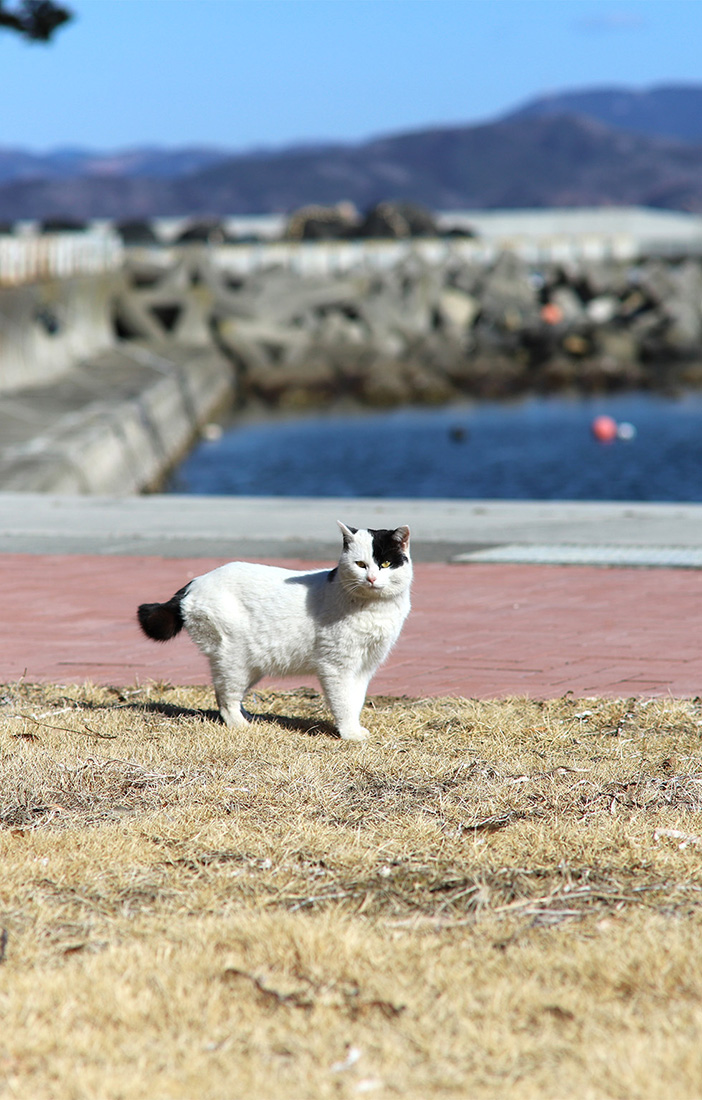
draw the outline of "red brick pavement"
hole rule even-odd
[[[412,613],[398,645],[371,685],[371,693],[419,696],[448,694],[484,698],[523,694],[538,698],[556,697],[570,691],[577,695],[640,696],[667,694],[690,696],[702,691],[702,572],[686,570],[504,565],[417,564]],[[134,620],[138,602],[165,599],[191,577],[220,564],[221,560],[67,555],[61,556],[0,554],[0,681],[12,681],[24,675],[28,680],[128,685],[152,679],[184,684],[209,682],[207,664],[185,634],[164,646],[143,639]],[[310,568],[310,563],[287,561],[291,568]]]

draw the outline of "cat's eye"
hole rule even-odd
[[[363,561],[356,561],[355,563],[359,568],[366,569],[367,567],[367,563]]]
[[[385,561],[381,563],[381,568],[384,569],[389,568],[391,563],[389,561]]]

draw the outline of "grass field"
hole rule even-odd
[[[702,1089],[702,705],[699,700],[423,700],[374,698],[364,718],[373,738],[361,746],[332,737],[320,696],[308,690],[258,693],[251,705],[262,717],[241,733],[217,724],[211,691],[155,685],[128,690],[19,684],[0,687],[0,1097],[103,1100],[383,1098],[700,1098]]]

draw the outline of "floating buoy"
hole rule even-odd
[[[617,438],[618,432],[618,427],[616,422],[613,418],[606,415],[600,415],[593,420],[591,426],[591,430],[594,437],[600,442],[608,443],[613,441]]]
[[[209,442],[216,442],[222,437],[224,429],[221,425],[215,422],[211,422],[204,425],[201,430],[201,435],[203,439]]]
[[[465,441],[468,437],[468,431],[463,425],[452,425],[449,430],[449,437],[453,442],[458,443]]]
[[[617,438],[623,441],[630,441],[634,439],[637,433],[636,426],[629,422],[620,422],[617,427]]]

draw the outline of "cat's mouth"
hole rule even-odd
[[[362,581],[359,587],[362,592],[368,596],[371,597],[375,596],[382,597],[386,595],[388,590],[388,585],[367,579]]]

